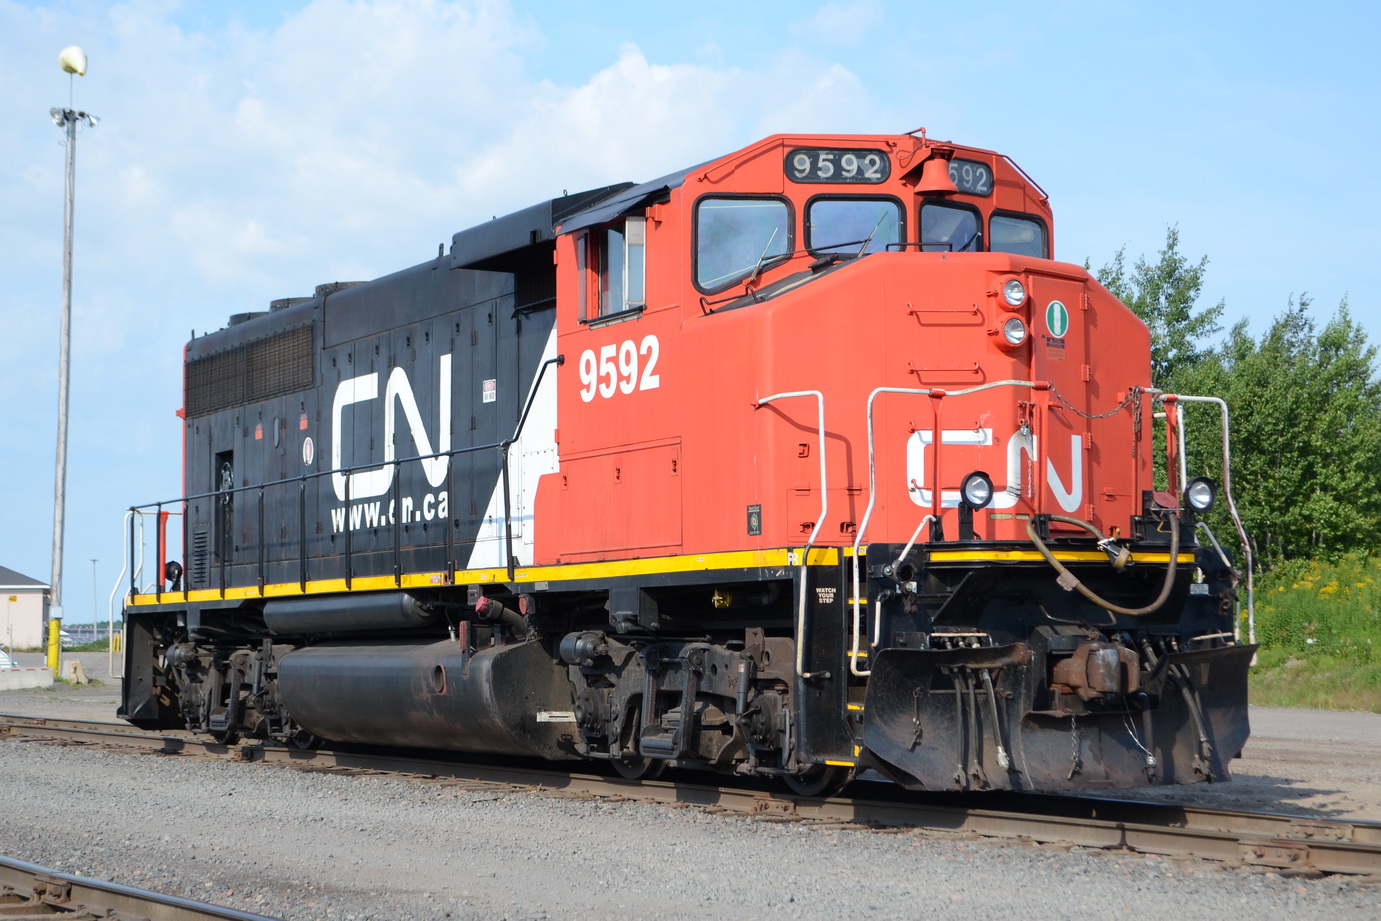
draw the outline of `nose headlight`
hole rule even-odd
[[[1002,289],[1003,300],[1012,308],[1020,307],[1026,300],[1027,296],[1025,286],[1020,280],[1013,278],[1005,282]]]
[[[993,494],[993,485],[991,479],[985,472],[975,471],[966,476],[961,485],[961,492],[963,501],[969,508],[978,509],[986,507],[991,501]]]
[[[1028,332],[1025,324],[1020,318],[1012,317],[1003,324],[1002,333],[1004,341],[1011,346],[1018,346],[1026,340]]]
[[[1216,497],[1216,484],[1210,479],[1203,477],[1196,477],[1188,482],[1185,491],[1185,501],[1196,513],[1204,513],[1211,509]]]

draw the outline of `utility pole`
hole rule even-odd
[[[97,631],[99,623],[98,614],[97,566],[98,559],[92,557],[91,561],[93,569],[92,592],[93,601],[92,628],[92,641],[98,640],[99,636]]]

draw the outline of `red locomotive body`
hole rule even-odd
[[[1163,396],[1151,389],[1147,328],[1079,266],[1052,261],[1052,218],[1045,194],[1005,156],[917,136],[779,136],[663,179],[557,199],[456,235],[450,255],[360,286],[329,286],[191,343],[188,354],[187,463],[190,496],[153,509],[183,513],[183,557],[154,592],[131,592],[124,716],[137,724],[304,741],[327,739],[607,760],[626,774],[677,765],[783,777],[799,791],[820,791],[867,766],[914,787],[1043,789],[1221,780],[1246,737],[1245,676],[1252,649],[1233,641],[1233,573],[1222,553],[1197,546],[1195,516],[1172,464],[1170,490],[1156,490],[1153,436]]]

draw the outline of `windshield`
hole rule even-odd
[[[895,201],[890,199],[822,198],[811,202],[807,210],[807,246],[814,253],[836,253],[850,255],[885,251],[889,244],[900,243],[900,205]]]
[[[993,215],[990,222],[990,248],[995,251],[1046,258],[1047,252],[1044,226],[1036,220],[1006,215]]]
[[[946,251],[950,252],[977,251],[981,249],[979,216],[977,212],[967,207],[927,203],[921,208],[921,250],[926,251]]]
[[[698,202],[696,217],[695,280],[701,290],[714,290],[751,275],[757,267],[791,251],[790,214],[786,203],[776,199],[706,198]]]

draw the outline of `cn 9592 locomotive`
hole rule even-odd
[[[362,743],[604,762],[628,777],[676,767],[780,778],[800,794],[824,793],[866,768],[913,789],[1035,791],[1222,780],[1247,738],[1246,675],[1254,647],[1234,641],[1236,574],[1198,519],[1215,497],[1212,483],[1184,480],[1177,398],[1151,389],[1148,328],[1079,266],[1054,261],[1049,198],[1008,157],[916,133],[872,136],[777,136],[660,179],[561,196],[458,233],[433,259],[370,282],[323,284],[312,296],[281,300],[185,347],[185,497],[131,510],[131,552],[157,541],[159,579],[129,588],[122,717],[137,726],[306,745]]]

